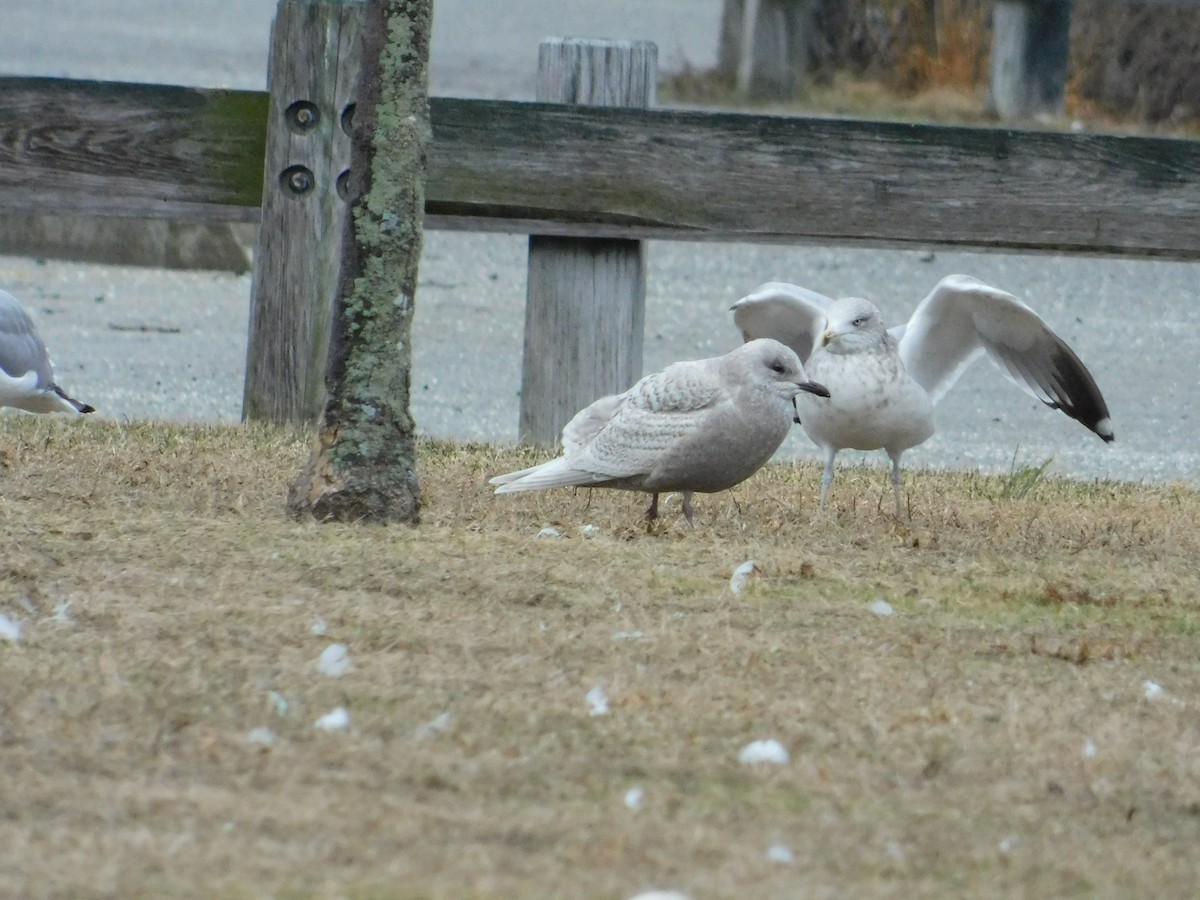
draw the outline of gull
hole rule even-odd
[[[8,406],[36,413],[60,412],[91,413],[95,408],[69,397],[54,381],[53,364],[27,312],[12,294],[0,289],[0,407]]]
[[[942,279],[917,307],[907,324],[886,329],[876,305],[860,297],[834,300],[804,288],[781,282],[765,283],[733,305],[734,322],[747,340],[771,336],[791,347],[804,362],[810,375],[828,386],[833,400],[819,405],[797,397],[797,413],[809,438],[825,451],[820,506],[824,508],[834,473],[834,461],[840,449],[885,450],[890,458],[897,517],[901,517],[901,455],[926,440],[935,432],[935,407],[969,365],[985,353],[1010,381],[1051,408],[1061,410],[1109,443],[1115,438],[1107,406],[1092,376],[1071,348],[1028,306],[1013,295],[966,275],[950,275]]]
[[[658,497],[661,492],[682,492],[684,517],[693,525],[692,494],[718,492],[742,482],[765,464],[786,437],[794,418],[794,398],[802,392],[828,398],[829,392],[821,385],[808,380],[797,354],[776,340],[753,340],[720,357],[676,363],[643,378],[625,392],[600,398],[574,416],[562,431],[562,456],[540,465],[491,478],[497,494],[565,486],[606,487],[650,493],[653,498],[644,518],[650,522],[658,517]]]

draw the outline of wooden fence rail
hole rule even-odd
[[[427,185],[427,225],[434,228],[582,236],[759,242],[822,242],[904,247],[937,245],[1028,252],[1063,252],[1200,260],[1200,141],[735,114],[433,98],[433,139]],[[267,94],[52,79],[0,78],[0,209],[74,212],[151,217],[255,220],[261,203]]]
[[[427,225],[434,228],[579,236],[759,242],[814,242],[903,247],[934,246],[1200,260],[1200,141],[1192,140],[718,113],[432,98],[433,137],[427,185]],[[0,209],[86,212],[109,215],[254,220],[261,205],[266,94],[51,79],[0,78]]]
[[[263,163],[266,145],[268,96],[265,92],[199,89],[171,86],[45,78],[1,77],[0,82],[0,210],[45,213],[85,213],[94,215],[228,221],[256,221],[262,201]]]

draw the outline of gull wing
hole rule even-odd
[[[803,362],[807,362],[819,336],[826,326],[827,309],[835,302],[831,298],[794,284],[779,282],[767,282],[733,304],[734,322],[747,341],[759,338],[772,338],[790,347]]]
[[[1096,382],[1075,353],[1031,308],[1012,295],[966,275],[951,275],[941,280],[915,310],[899,343],[900,356],[912,377],[926,389],[935,405],[977,357],[985,353],[1006,377],[1025,392],[1080,422],[1108,442],[1114,439],[1108,409]]]
[[[642,379],[626,392],[601,398],[579,412],[562,430],[563,456],[546,463],[490,479],[491,484],[501,485],[497,493],[576,485],[585,486],[649,474],[678,441],[699,431],[714,408],[729,400],[729,394],[718,382],[711,360],[677,363]]]
[[[43,390],[53,384],[53,368],[45,347],[37,333],[31,318],[16,298],[0,289],[0,370],[12,378],[18,379],[30,372],[35,372],[37,378],[36,387]]]
[[[731,401],[729,393],[720,383],[712,360],[676,363],[661,371],[645,377],[619,397],[606,422],[583,442],[566,453],[572,465],[602,472],[612,477],[629,477],[647,474],[653,470],[674,444],[702,429],[714,409]],[[564,431],[564,446],[574,421]]]

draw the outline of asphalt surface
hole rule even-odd
[[[908,466],[978,467],[991,472],[1054,458],[1051,471],[1083,478],[1196,482],[1200,476],[1196,405],[1200,366],[1198,265],[1070,257],[656,242],[648,250],[645,368],[648,372],[675,360],[723,353],[739,342],[726,311],[728,304],[764,280],[790,280],[833,295],[858,294],[875,300],[891,324],[902,320],[941,276],[955,272],[971,274],[1023,297],[1068,341],[1092,371],[1108,400],[1118,440],[1110,447],[1075,423],[1020,393],[984,361],[968,372],[939,408],[939,434],[905,456]],[[208,272],[178,272],[0,257],[0,284],[21,298],[37,318],[66,388],[110,417],[234,422],[240,418],[250,277]],[[275,3],[268,0],[89,2],[4,0],[0,72],[262,89],[265,79],[269,26]],[[510,443],[516,439],[525,283],[525,237],[428,232],[415,320],[413,413],[423,433]],[[532,0],[436,0],[431,89],[441,95],[531,99],[538,41],[561,35],[655,40],[663,70],[713,64],[721,0],[557,0],[553,5]],[[818,456],[798,428],[780,455]],[[883,465],[883,454],[845,453],[846,461],[864,457]]]

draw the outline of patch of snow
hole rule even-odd
[[[786,764],[790,758],[787,749],[776,739],[761,739],[753,741],[742,748],[738,756],[739,763],[748,764],[759,764],[763,763]]]
[[[319,718],[313,725],[319,730],[328,731],[344,731],[348,729],[350,722],[350,718],[346,709],[342,707],[337,707]]]
[[[340,678],[350,670],[351,666],[348,650],[344,644],[335,643],[328,646],[321,654],[318,661],[318,669],[320,673],[332,678]]]
[[[612,636],[612,640],[616,641],[629,640],[642,640],[644,637],[644,633],[640,630],[636,630],[629,632],[621,631],[615,632]]]
[[[794,855],[790,849],[782,843],[777,841],[770,846],[766,852],[766,856],[769,861],[784,864],[790,864],[794,863]]]
[[[589,714],[594,717],[601,716],[609,714],[609,700],[602,686],[598,684],[587,692],[585,699],[589,707]]]
[[[432,738],[449,730],[453,723],[453,714],[447,711],[440,714],[417,728],[413,736],[418,740],[427,740]]]
[[[287,715],[289,708],[289,702],[281,694],[271,689],[267,694],[268,699],[276,715],[282,717]]]
[[[893,616],[895,611],[891,604],[881,597],[871,601],[868,605],[868,609],[872,614],[882,617]]]
[[[0,613],[0,640],[15,642],[19,640],[21,636],[22,630],[20,623],[5,614]]]
[[[746,588],[754,577],[762,571],[756,565],[755,561],[752,559],[744,562],[736,567],[733,571],[729,584],[732,593],[737,594]]]

